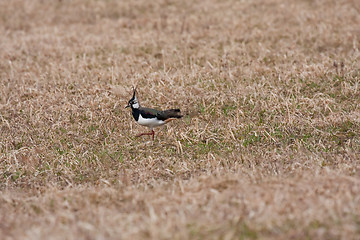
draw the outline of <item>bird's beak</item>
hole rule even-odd
[[[129,106],[131,105],[127,105],[127,106],[124,107],[126,108],[131,107]]]

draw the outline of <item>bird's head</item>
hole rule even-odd
[[[132,97],[129,101],[127,106],[125,108],[131,107],[132,109],[136,109],[140,107],[140,105],[136,97],[136,89],[135,87],[133,91],[133,95]]]

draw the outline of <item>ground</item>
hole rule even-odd
[[[68,0],[50,1],[0,0],[0,237],[5,240],[16,239],[360,239],[360,29],[360,2],[355,0],[299,0],[187,1],[153,0],[124,1]],[[129,110],[124,108],[131,97],[133,85],[137,87],[139,101],[143,106],[161,109],[180,108],[185,116],[156,130],[156,137],[153,142],[150,136],[135,138],[137,134],[148,130],[134,121]]]

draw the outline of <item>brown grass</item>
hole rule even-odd
[[[49,1],[0,0],[0,239],[360,239],[360,51],[360,3],[355,0],[282,1],[278,0],[228,1],[117,1],[71,0]],[[137,125],[124,107],[131,96],[131,87],[137,85],[140,101],[144,106],[162,108],[180,107],[187,116],[158,129],[154,143],[149,137],[135,138],[136,134],[148,129]]]

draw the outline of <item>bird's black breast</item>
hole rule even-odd
[[[132,114],[135,120],[138,121],[140,113],[140,110],[138,109],[132,109]]]

